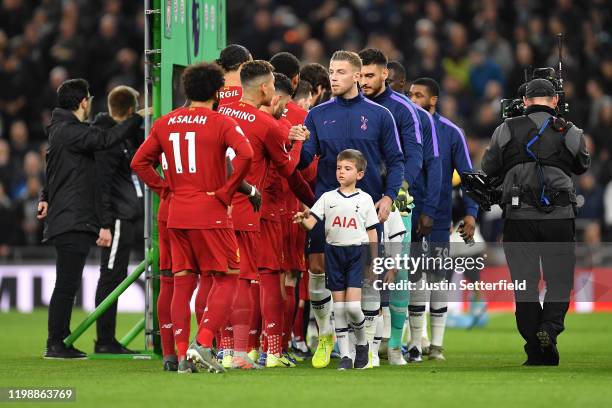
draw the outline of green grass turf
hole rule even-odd
[[[446,339],[446,362],[430,362],[402,367],[383,366],[375,370],[339,372],[333,368],[314,370],[307,361],[294,369],[272,369],[255,372],[231,372],[221,375],[203,373],[188,375],[161,372],[161,361],[98,360],[94,361],[46,361],[41,358],[46,332],[46,311],[40,310],[32,314],[0,313],[0,387],[42,387],[59,386],[76,388],[77,402],[67,406],[106,407],[254,407],[446,407],[596,407],[609,406],[612,398],[612,314],[568,315],[566,321],[567,331],[560,337],[561,367],[520,367],[523,361],[522,342],[515,329],[513,315],[492,315],[488,328],[469,331],[448,329]],[[119,337],[140,319],[140,315],[124,314],[119,317],[118,332]],[[92,352],[94,331],[92,327],[76,344],[77,348]],[[74,312],[73,325],[84,317],[84,312]],[[137,348],[141,345],[140,336],[131,346]],[[13,406],[37,406],[28,402]]]

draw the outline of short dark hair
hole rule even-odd
[[[59,108],[75,111],[79,108],[79,105],[83,99],[89,96],[89,83],[84,79],[78,78],[80,79],[72,79],[64,81],[57,90],[57,104]]]
[[[107,100],[109,111],[109,113],[113,116],[125,117],[128,113],[130,108],[134,108],[134,113],[137,109],[139,92],[129,86],[121,85],[112,89],[109,94]]]
[[[251,54],[247,48],[241,45],[237,44],[231,44],[226,47],[220,52],[220,56],[215,62],[222,67],[225,72],[237,70],[242,64],[252,59]]]
[[[220,88],[224,86],[224,79],[223,72],[217,64],[211,63],[199,63],[188,66],[183,73],[182,80],[186,98],[192,101],[203,102],[214,99],[216,93]]]
[[[406,71],[404,67],[400,62],[396,61],[392,61],[387,64],[387,68],[390,70],[394,70],[395,72],[399,74],[402,79],[406,79]]]
[[[275,71],[284,74],[291,80],[300,73],[300,65],[299,61],[296,56],[288,52],[279,52],[270,58],[270,62],[274,67]]]
[[[293,92],[290,79],[284,74],[278,72],[274,72],[274,84],[276,92],[281,92],[287,95],[291,96]]]
[[[240,75],[241,85],[244,87],[248,86],[251,82],[259,78],[270,75],[274,71],[274,67],[268,62],[264,60],[255,60],[244,63],[241,70]]]
[[[355,164],[356,169],[359,171],[365,171],[367,165],[367,161],[363,154],[359,150],[353,149],[345,149],[338,154],[337,158],[337,162],[344,160],[351,161]]]
[[[323,89],[330,90],[331,86],[327,69],[318,63],[309,63],[304,66],[300,71],[300,78],[301,80],[309,82],[314,89],[318,87],[318,86],[322,86]]]
[[[311,96],[313,89],[312,84],[311,86],[310,82],[304,80],[300,80],[296,88],[294,96],[294,99],[307,98],[305,97]]]
[[[387,57],[385,55],[381,50],[373,48],[368,48],[359,52],[359,57],[361,58],[363,66],[372,65],[377,65],[386,68],[388,63]]]
[[[330,62],[333,61],[345,61],[349,63],[358,70],[361,70],[363,64],[362,63],[361,59],[358,54],[352,51],[340,50],[335,51],[331,58]]]
[[[414,85],[418,85],[425,86],[428,90],[429,93],[433,96],[439,96],[440,92],[440,87],[438,83],[434,79],[426,77],[422,77],[424,78],[419,78],[415,80],[412,84]]]

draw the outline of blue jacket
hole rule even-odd
[[[404,160],[397,131],[393,117],[387,109],[367,99],[361,93],[351,100],[336,97],[311,109],[305,120],[305,125],[310,132],[310,138],[304,143],[298,168],[305,168],[311,163],[315,155],[319,155],[315,193],[317,200],[323,193],[339,187],[336,177],[336,157],[343,150],[350,148],[360,150],[367,160],[365,175],[356,185],[372,196],[375,203],[385,195],[395,199],[402,183],[404,170]]]
[[[452,182],[453,173],[455,169],[461,174],[464,172],[472,170],[472,164],[470,158],[466,139],[460,128],[449,120],[436,112],[433,117],[438,138],[438,144],[441,161],[442,171],[442,176],[441,191],[436,215],[434,219],[434,229],[443,228],[448,229],[452,221],[452,193],[453,189]],[[478,210],[478,205],[463,191],[463,197],[467,214],[476,217]]]
[[[436,131],[432,116],[426,111],[414,103],[404,95],[400,95],[408,105],[414,109],[418,118],[418,123],[422,137],[423,151],[423,163],[419,174],[414,183],[409,185],[409,192],[413,196],[415,208],[413,212],[418,215],[423,214],[427,215],[432,218],[435,218],[440,194],[442,179],[442,172]]]
[[[409,186],[413,185],[421,170],[423,163],[423,155],[422,136],[416,109],[405,100],[399,93],[395,92],[387,85],[385,91],[373,99],[373,101],[387,108],[393,115],[400,137],[401,146],[404,154],[404,179],[408,182]]]

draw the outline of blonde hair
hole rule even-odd
[[[350,51],[342,50],[337,50],[332,56],[330,61],[346,61],[353,65],[359,72],[362,68],[362,61],[358,54],[354,52]]]

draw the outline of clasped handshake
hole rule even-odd
[[[296,141],[305,141],[309,139],[310,135],[310,133],[306,126],[302,125],[296,125],[291,127],[288,138],[292,143]]]

